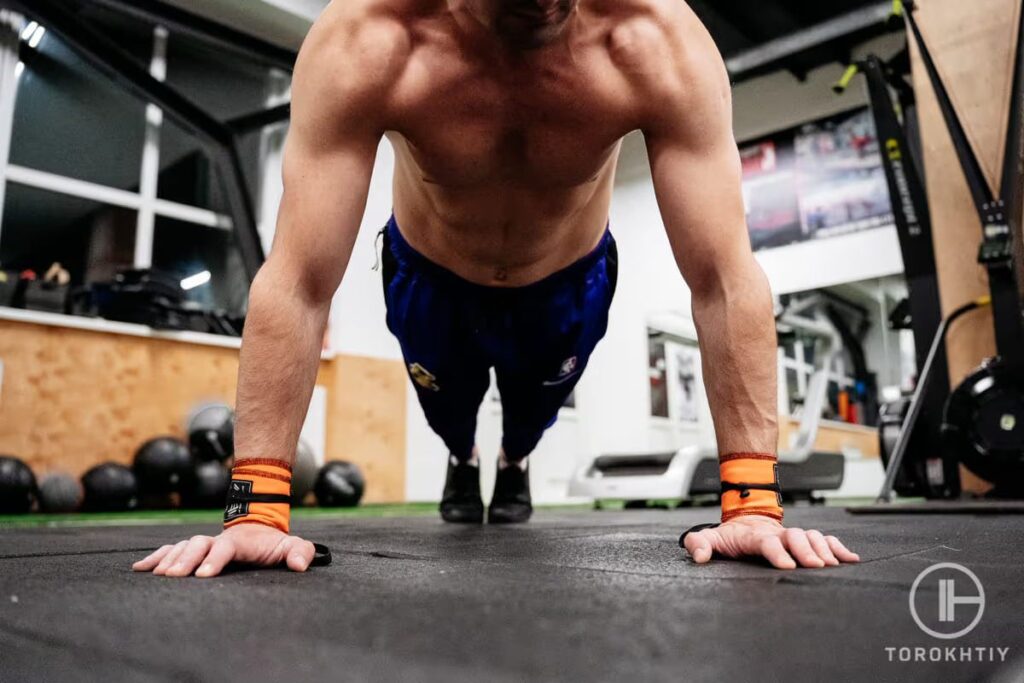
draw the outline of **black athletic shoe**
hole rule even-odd
[[[466,463],[459,462],[454,458],[450,456],[445,487],[440,505],[441,516],[444,521],[452,523],[464,523],[479,524],[483,522],[484,510],[481,496],[479,478],[479,467]]]
[[[532,503],[529,485],[529,467],[525,470],[515,465],[509,465],[503,469],[499,469],[496,477],[494,493],[488,512],[488,521],[492,524],[510,524],[527,522],[532,514]]]

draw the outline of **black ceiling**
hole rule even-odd
[[[770,42],[805,30],[854,12],[865,12],[879,7],[881,0],[818,0],[813,2],[806,0],[687,0],[712,34],[726,59]],[[859,30],[832,41],[825,45],[790,56],[760,71],[742,74],[744,78],[766,71],[786,69],[802,79],[809,70],[826,63],[846,60],[852,47],[870,38],[895,29],[880,22],[872,26]]]

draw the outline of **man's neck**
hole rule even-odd
[[[449,11],[459,25],[465,30],[482,30],[492,35],[514,51],[527,51],[545,47],[565,39],[569,36],[578,11],[578,4],[561,24],[551,26],[547,31],[539,32],[537,36],[521,35],[507,35],[500,28],[500,18],[501,10],[500,3],[493,0],[447,0]]]

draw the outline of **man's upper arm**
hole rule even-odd
[[[657,199],[678,266],[695,295],[708,288],[714,288],[736,268],[743,268],[749,262],[750,250],[741,185],[741,165],[733,133],[730,84],[723,61],[710,37],[699,23],[686,31],[680,45],[667,49],[666,77],[659,88],[657,109],[644,129]]]
[[[397,52],[403,46],[393,25],[381,21],[369,22],[353,16],[327,16],[311,32],[297,62],[292,89],[292,121],[285,147],[283,166],[284,190],[270,262],[290,273],[303,295],[320,302],[332,297],[345,271],[362,219],[377,149],[384,130],[383,115],[387,95],[401,65]]]

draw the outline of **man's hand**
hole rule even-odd
[[[820,531],[784,527],[779,522],[767,517],[750,515],[736,518],[715,528],[687,534],[684,542],[686,549],[698,564],[708,563],[715,553],[731,558],[764,557],[777,569],[793,569],[799,566],[810,568],[819,568],[847,563],[859,562],[859,556],[848,550],[835,536],[824,536]]]
[[[235,562],[263,567],[272,567],[284,562],[292,571],[305,572],[314,558],[315,550],[313,544],[298,537],[288,535],[276,529],[256,524],[240,524],[224,531],[218,537],[196,536],[175,545],[165,545],[144,559],[133,564],[133,571],[152,572],[156,575],[172,577],[187,577],[193,573],[200,578],[216,577],[228,563]]]

